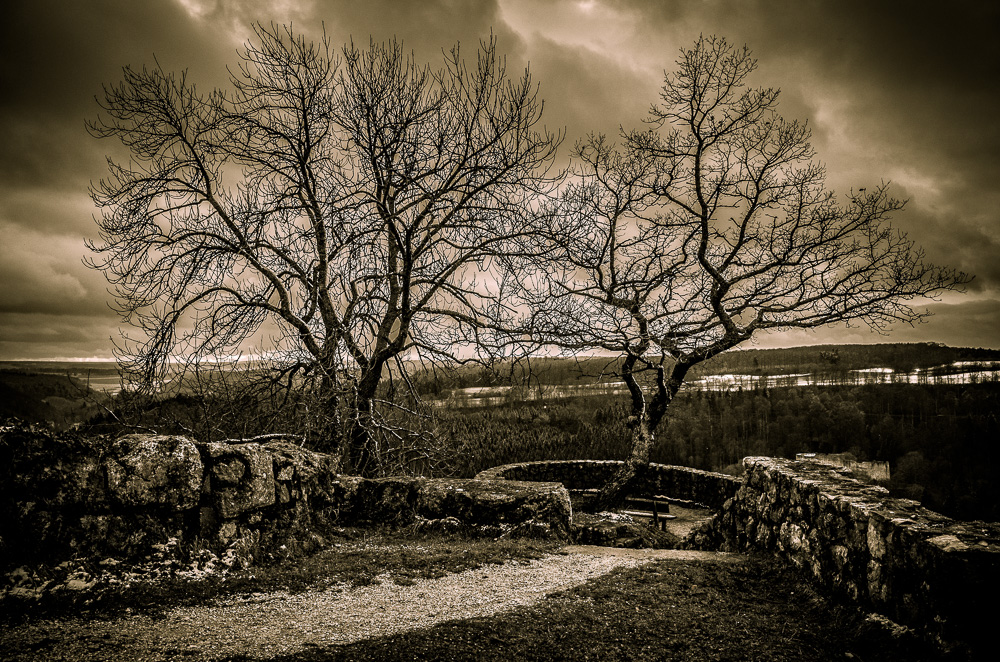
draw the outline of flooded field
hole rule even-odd
[[[925,369],[918,369],[908,372],[898,372],[888,368],[873,368],[849,371],[831,376],[802,373],[771,375],[729,374],[710,375],[684,383],[682,389],[715,391],[746,390],[758,388],[879,384],[964,384],[995,381],[1000,381],[1000,362],[988,361],[959,361]],[[628,393],[623,381],[611,381],[592,384],[560,385],[472,387],[452,390],[447,396],[433,401],[435,406],[483,407],[496,406],[508,401],[536,401],[588,395],[620,395]]]
[[[735,374],[718,374],[706,376],[685,382],[684,389],[719,391],[790,387],[877,384],[965,384],[1000,380],[1000,361],[957,361],[947,364],[905,372],[884,368],[870,368],[831,374],[795,373],[771,375]],[[574,384],[545,384],[529,386],[487,386],[453,389],[444,396],[430,401],[436,406],[482,407],[499,405],[509,401],[536,401],[593,395],[626,395],[627,389],[623,381],[603,381],[596,383]],[[119,367],[112,361],[0,361],[0,368],[41,374],[70,376],[98,391],[113,395],[121,390]]]

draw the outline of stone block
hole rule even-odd
[[[228,520],[223,522],[219,527],[219,538],[224,542],[228,542],[236,538],[238,531],[237,523],[233,520]]]
[[[280,482],[276,482],[276,499],[278,503],[286,504],[292,501],[292,494],[287,484]]]
[[[243,513],[273,505],[276,497],[273,460],[271,454],[259,444],[252,443],[235,445],[217,443],[201,444],[202,451],[215,482],[212,489],[212,500],[221,517],[226,518],[234,518]]]
[[[264,446],[274,462],[274,473],[276,480],[289,483],[291,494],[301,493],[311,501],[333,504],[337,502],[339,489],[337,471],[337,462],[332,456],[320,453],[316,453],[287,442],[271,442]]]
[[[145,506],[162,507],[179,511],[193,508],[198,504],[203,476],[203,464],[195,444],[183,436],[145,435],[136,434],[123,437],[114,444],[108,457],[104,462],[109,493],[115,502],[128,507]]]
[[[234,457],[216,461],[212,467],[211,472],[212,476],[221,484],[228,485],[238,485],[247,473],[247,466],[239,459]]]
[[[887,543],[887,536],[891,533],[884,527],[880,526],[876,519],[873,518],[868,521],[867,532],[865,542],[868,551],[872,558],[876,560],[880,560],[886,555]]]
[[[568,491],[561,483],[499,480],[478,480],[436,479],[424,481],[417,495],[416,512],[420,517],[431,520],[454,515],[469,528],[495,527],[520,528],[521,534],[514,533],[510,535],[543,535],[568,540],[572,511]]]
[[[849,551],[847,547],[843,545],[837,545],[835,544],[830,547],[831,558],[833,559],[834,565],[838,571],[842,571],[848,563],[849,557]]]
[[[778,542],[779,549],[787,553],[792,554],[800,553],[807,544],[805,533],[802,528],[796,524],[786,522],[782,522],[779,529]]]
[[[417,513],[417,494],[421,484],[426,479],[401,477],[391,477],[376,479],[364,479],[356,484],[353,495],[350,500],[349,511],[353,522],[367,524],[395,526],[407,524],[415,521]]]

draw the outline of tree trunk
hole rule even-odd
[[[662,366],[658,368],[656,381],[657,391],[651,402],[647,405],[641,389],[632,371],[636,361],[627,359],[623,365],[623,378],[631,394],[633,419],[629,455],[615,476],[602,487],[594,505],[596,512],[620,507],[648,466],[656,428],[666,414],[668,407],[684,380],[692,364],[687,362],[676,362],[672,368],[668,380]]]
[[[356,416],[351,427],[348,454],[348,465],[346,469],[354,475],[369,476],[376,470],[376,465],[372,450],[371,428],[372,424],[373,404],[371,398],[363,398],[359,395],[356,405]]]
[[[339,474],[348,470],[349,459],[350,439],[347,433],[347,426],[350,422],[345,422],[345,406],[343,393],[337,392],[330,386],[326,391],[322,399],[321,411],[316,420],[318,443],[315,444],[315,449],[330,455],[336,459],[336,469]]]
[[[641,477],[641,473],[649,464],[653,436],[645,416],[635,422],[631,435],[630,454],[613,478],[602,487],[594,504],[595,512],[607,510],[620,507],[632,490],[634,484]]]
[[[371,477],[378,471],[377,452],[373,445],[372,431],[375,421],[374,400],[380,382],[383,362],[379,362],[369,368],[357,385],[354,406],[354,418],[350,433],[347,470],[356,475]]]

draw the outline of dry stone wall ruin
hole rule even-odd
[[[282,546],[307,550],[322,543],[322,532],[332,526],[410,526],[492,536],[526,536],[568,539],[571,513],[568,491],[560,484],[402,477],[375,479],[338,475],[333,458],[286,443],[248,444],[196,443],[182,436],[129,435],[111,442],[72,436],[56,437],[45,431],[23,426],[0,428],[0,569],[61,560],[92,554],[131,558],[171,539],[220,549],[239,541],[262,550]]]
[[[822,462],[750,457],[744,459],[745,476],[740,478],[674,466],[652,464],[633,489],[635,494],[659,495],[702,504],[717,510],[715,517],[681,543],[688,548],[719,551],[776,553],[802,568],[825,590],[921,632],[948,646],[992,636],[996,600],[1000,592],[1000,523],[957,521],[921,507],[917,502],[891,498],[885,488],[857,480],[849,469]],[[484,471],[479,477],[563,482],[578,501],[618,470],[620,461],[544,461],[507,465]]]
[[[699,470],[688,467],[658,464],[653,463],[639,474],[633,485],[634,494],[647,496],[664,495],[681,502],[687,502],[719,510],[727,500],[734,496],[742,484],[742,479],[724,474]],[[524,481],[546,481],[562,483],[573,494],[574,502],[584,509],[588,507],[588,495],[598,489],[611,479],[621,466],[621,461],[605,460],[566,460],[562,461],[540,461],[519,463],[500,466],[480,472],[475,478],[482,480],[502,479]]]
[[[532,462],[493,468],[468,481],[403,477],[375,479],[338,475],[332,458],[289,444],[199,444],[178,436],[132,435],[110,442],[71,436],[59,437],[25,426],[0,427],[0,569],[94,553],[127,557],[173,538],[220,547],[247,540],[263,549],[280,545],[306,549],[322,544],[323,527],[345,525],[412,526],[497,536],[531,535],[569,539],[572,521],[571,491],[579,505],[621,465],[612,461]],[[1000,589],[1000,523],[956,521],[920,507],[916,502],[891,498],[883,488],[856,480],[849,470],[823,463],[756,457],[744,459],[744,478],[655,464],[641,477],[637,491],[707,506],[717,511],[713,519],[684,542],[687,547],[724,551],[777,553],[804,569],[824,588],[905,625],[923,630],[944,641],[973,641],[992,632],[989,624]]]
[[[743,461],[746,472],[744,484],[701,535],[701,546],[731,551],[774,551],[807,571],[822,587],[900,623],[924,631],[944,642],[973,641],[991,634],[997,596],[1000,591],[1000,523],[957,521],[924,508],[914,501],[891,498],[886,488],[858,481],[849,470],[823,463],[750,456]]]

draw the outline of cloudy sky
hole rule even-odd
[[[104,277],[83,267],[84,239],[96,233],[88,186],[106,173],[105,155],[115,146],[88,136],[83,121],[96,115],[95,97],[103,84],[117,82],[123,65],[159,63],[167,70],[185,70],[202,87],[226,84],[226,70],[256,21],[287,23],[310,35],[324,28],[336,43],[397,37],[423,61],[438,61],[442,49],[460,41],[470,49],[492,30],[511,67],[529,64],[545,100],[545,119],[550,128],[566,128],[570,142],[591,130],[610,132],[637,125],[657,96],[665,69],[672,69],[679,48],[689,46],[701,34],[717,34],[753,50],[761,65],[754,83],[781,88],[781,114],[810,121],[815,149],[828,169],[828,183],[839,192],[891,180],[895,194],[910,201],[895,223],[926,249],[928,260],[976,274],[967,292],[928,305],[936,314],[929,323],[881,337],[862,329],[837,329],[762,339],[759,346],[829,342],[930,341],[966,346],[1000,347],[1000,41],[995,37],[1000,14],[993,0],[881,2],[877,0],[363,0],[16,0],[6,3],[0,34],[0,360],[110,356],[119,321],[109,309]]]

